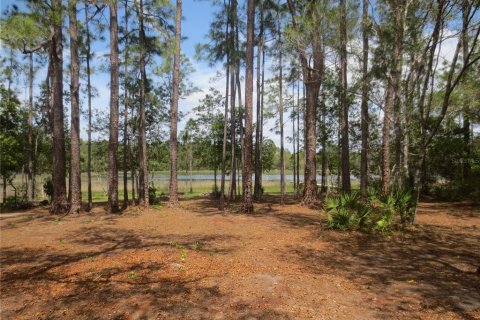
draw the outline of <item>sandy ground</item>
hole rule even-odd
[[[215,202],[207,198],[182,201],[182,209],[163,208],[144,211],[132,207],[119,216],[105,215],[102,208],[96,208],[92,213],[60,218],[49,215],[46,208],[37,208],[21,214],[0,215],[1,307],[0,319],[7,319],[480,319],[480,275],[475,272],[480,263],[480,211],[466,204],[422,203],[416,227],[386,235],[370,235],[354,232],[338,232],[326,230],[324,213],[300,206],[293,201],[284,206],[277,205],[278,199],[272,198],[255,205],[256,215],[236,214],[234,204],[224,215],[217,210]]]

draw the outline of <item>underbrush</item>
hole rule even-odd
[[[387,195],[383,195],[377,191],[372,189],[365,198],[356,192],[330,196],[325,201],[325,209],[327,213],[327,220],[329,229],[342,230],[359,230],[365,232],[371,232],[375,231],[382,232],[390,232],[396,224],[404,224],[412,221],[415,210],[415,203],[414,198],[409,191],[400,190],[391,193]]]

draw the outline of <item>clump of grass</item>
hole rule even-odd
[[[129,271],[128,278],[131,279],[135,279],[137,278],[137,274],[133,271],[131,271],[130,273]]]
[[[191,249],[197,251],[195,250],[200,250],[202,246],[201,243],[197,242],[193,242],[195,243],[190,244],[190,247]]]

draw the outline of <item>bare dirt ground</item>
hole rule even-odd
[[[292,202],[282,207],[276,203],[278,199],[271,198],[255,205],[256,215],[237,214],[232,211],[222,214],[216,208],[216,203],[208,199],[182,201],[182,209],[174,210],[164,208],[145,211],[133,207],[119,216],[105,215],[100,207],[92,213],[61,218],[49,215],[46,208],[37,208],[24,214],[0,215],[1,247],[1,319],[480,319],[480,275],[475,272],[480,263],[480,210],[462,203],[422,203],[416,227],[389,235],[373,235],[325,230],[325,217],[322,212],[302,207]]]

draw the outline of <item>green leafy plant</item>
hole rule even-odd
[[[183,249],[182,249],[180,253],[180,260],[183,262],[187,261],[186,260],[187,254],[187,250]]]
[[[131,271],[130,273],[129,271],[128,277],[129,279],[133,279],[137,278],[137,274],[133,271]]]
[[[325,202],[325,209],[327,212],[327,217],[328,227],[332,229],[343,230],[353,230],[357,228],[359,223],[358,212],[361,208],[361,204],[360,199],[357,193],[346,193],[339,196],[328,197]]]
[[[199,242],[195,242],[191,244],[190,243],[190,247],[191,249],[197,251],[195,250],[200,250],[201,248],[201,244]]]

